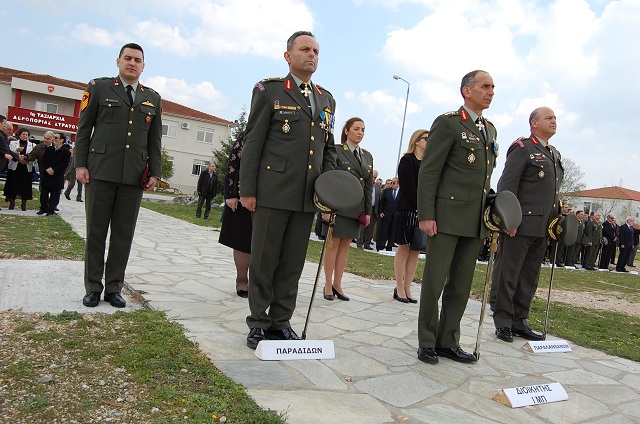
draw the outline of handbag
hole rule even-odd
[[[359,215],[358,220],[361,225],[366,227],[367,226],[366,221],[366,215],[364,211]]]
[[[149,171],[149,167],[147,166],[146,166],[143,171],[140,177],[140,185],[144,190],[150,179]]]
[[[428,235],[417,226],[416,225],[413,229],[411,241],[410,246],[410,250],[415,251],[426,251],[428,240]]]

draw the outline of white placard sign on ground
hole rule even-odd
[[[494,396],[493,400],[503,404],[512,408],[518,408],[528,406],[555,402],[568,400],[568,395],[560,383],[550,383],[548,384],[542,384],[503,389]]]
[[[566,340],[552,340],[548,341],[529,341],[523,345],[522,349],[534,353],[566,352],[571,352],[572,350],[570,346]]]
[[[255,355],[262,360],[295,360],[318,359],[335,359],[335,349],[333,340],[264,340],[260,341],[255,351]]]

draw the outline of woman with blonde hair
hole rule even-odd
[[[418,303],[411,295],[411,286],[417,267],[419,252],[410,248],[414,232],[414,228],[418,226],[417,209],[417,195],[418,177],[421,161],[426,148],[429,131],[425,129],[417,129],[411,136],[408,150],[401,159],[398,166],[399,189],[396,206],[396,224],[395,241],[398,246],[394,261],[394,266],[396,281],[396,287],[393,294],[393,298],[403,303]]]
[[[371,154],[359,146],[364,136],[365,126],[362,119],[354,117],[345,122],[341,135],[341,147],[336,147],[337,155],[336,169],[349,172],[359,180],[362,186],[362,198],[359,204],[354,208],[337,212],[332,237],[332,248],[327,247],[324,262],[325,279],[324,298],[331,301],[336,297],[341,300],[348,301],[349,299],[344,293],[341,286],[342,277],[345,269],[349,249],[352,239],[359,237],[361,225],[369,225],[372,209],[373,171],[373,159]],[[322,218],[326,223],[329,219],[329,214],[323,214]]]

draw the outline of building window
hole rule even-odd
[[[207,170],[208,168],[209,161],[194,159],[193,162],[192,171],[192,175],[194,175],[199,176],[200,174],[203,170]]]
[[[176,121],[167,120],[163,120],[162,125],[162,135],[168,137],[173,138],[177,138],[178,126],[179,123]]]
[[[592,203],[590,202],[584,202],[584,213],[588,216],[591,211],[592,207]]]
[[[36,101],[36,110],[42,111],[50,113],[58,113],[58,104],[44,102],[40,101]]]
[[[196,141],[198,142],[202,142],[211,144],[213,143],[213,139],[214,129],[212,128],[202,127],[198,127],[197,130],[196,137]]]

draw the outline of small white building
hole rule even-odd
[[[613,186],[566,193],[565,195],[566,201],[574,211],[582,210],[586,213],[600,211],[605,218],[607,214],[612,214],[618,223],[623,223],[627,216],[632,216],[636,221],[640,216],[640,192],[617,186]]]
[[[4,115],[14,126],[14,130],[24,127],[30,131],[31,136],[39,140],[47,130],[64,133],[74,141],[80,114],[80,101],[88,83],[61,79],[53,76],[0,67],[0,114]],[[163,139],[162,143],[174,166],[173,176],[168,183],[186,193],[191,193],[195,191],[200,170],[206,168],[209,162],[213,160],[213,151],[221,147],[221,140],[228,139],[233,122],[163,99]]]

